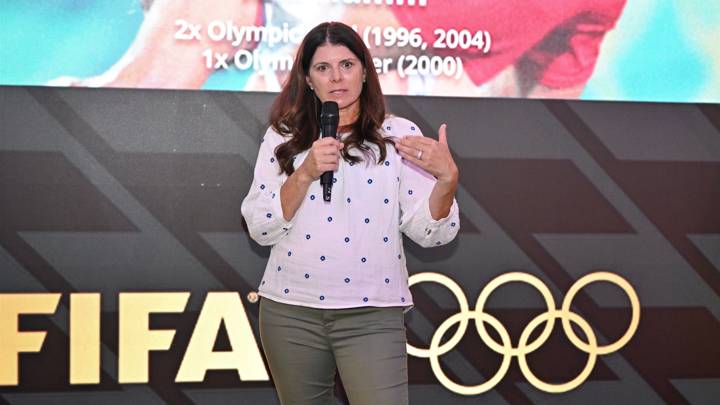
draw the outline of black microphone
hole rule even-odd
[[[321,138],[330,137],[336,138],[339,121],[339,111],[338,104],[333,101],[327,101],[322,104],[320,119],[321,129]],[[327,202],[331,202],[331,190],[333,182],[333,171],[326,171],[321,176],[320,182],[323,187],[323,200]]]

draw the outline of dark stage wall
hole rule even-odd
[[[494,99],[397,98],[389,98],[390,111],[415,121],[428,136],[447,121],[449,141],[462,173],[457,197],[462,211],[462,229],[456,241],[441,248],[423,249],[406,240],[411,281],[421,273],[441,273],[458,284],[469,306],[463,317],[471,320],[461,340],[432,367],[430,358],[409,356],[411,404],[513,403],[637,404],[646,403],[714,403],[720,396],[720,114],[719,105],[612,103]],[[269,251],[249,239],[240,216],[240,203],[247,190],[272,94],[213,92],[3,87],[0,93],[0,403],[144,404],[170,402],[273,404],[277,399],[258,351],[257,305],[247,298],[258,286]],[[590,273],[600,280],[579,289],[570,306],[576,317],[552,311],[546,316],[556,320],[548,340],[534,349],[493,351],[488,339],[500,340],[496,332],[481,338],[472,319],[487,317],[474,310],[479,293],[493,291],[484,309],[508,329],[514,349],[533,318],[548,311],[542,293],[545,287],[559,310],[572,285]],[[410,344],[425,349],[442,323],[460,311],[458,301],[447,287],[427,281],[412,287],[417,306],[406,316]],[[241,352],[242,366],[208,371],[202,382],[190,382],[204,359],[188,360],[186,378],[177,377],[185,356],[202,352],[202,345],[191,345],[193,333],[209,337],[216,352]],[[131,357],[134,346],[153,343],[170,347],[145,356]],[[557,394],[529,374],[552,384],[576,381],[574,389]],[[142,302],[151,314],[149,328],[176,332],[163,338],[145,329]],[[486,392],[464,395],[448,381],[471,387],[485,382]],[[591,327],[599,344],[583,352],[584,327]],[[559,318],[569,317],[581,342],[566,336]],[[505,358],[510,368],[493,381]],[[538,324],[529,340],[535,340],[545,326]],[[450,325],[443,342],[453,336],[456,326]],[[496,287],[490,281],[519,280]],[[634,291],[640,307],[631,305]]]

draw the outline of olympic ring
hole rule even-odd
[[[444,275],[436,273],[421,273],[412,276],[409,280],[409,287],[415,283],[426,282],[433,282],[444,285],[453,293],[458,301],[460,309],[460,313],[469,313],[469,304],[461,288],[455,281]],[[465,332],[469,319],[464,318],[461,322],[455,334],[445,345],[439,346],[437,357],[446,353],[459,343]],[[432,356],[432,351],[430,348],[426,349],[420,349],[407,344],[407,353],[415,357],[428,358]]]
[[[469,309],[467,298],[458,284],[447,276],[436,273],[420,273],[409,277],[409,286],[424,282],[432,282],[440,284],[448,288],[458,301],[460,312],[450,317],[443,322],[432,336],[430,345],[426,350],[407,344],[408,355],[429,359],[432,369],[440,383],[448,389],[462,395],[476,395],[490,390],[498,384],[508,371],[512,357],[517,356],[520,369],[527,381],[539,390],[552,393],[560,393],[569,391],[579,386],[589,377],[599,356],[614,352],[626,345],[635,333],[639,324],[640,312],[640,305],[638,297],[634,289],[625,279],[614,273],[600,271],[585,275],[576,281],[569,289],[562,303],[560,311],[556,309],[554,299],[547,285],[534,275],[528,273],[516,272],[505,273],[490,281],[480,293],[474,310]],[[632,311],[630,323],[625,333],[616,342],[603,346],[598,345],[595,333],[587,321],[576,313],[570,310],[575,295],[585,286],[596,281],[605,281],[616,285],[622,289],[629,299]],[[471,386],[461,385],[449,379],[441,367],[439,358],[454,348],[462,338],[465,333],[470,319],[474,319],[477,331],[482,341],[492,350],[503,355],[502,363],[495,375],[482,384]],[[500,286],[511,282],[523,282],[535,287],[541,294],[547,306],[547,311],[535,317],[522,331],[517,347],[513,347],[508,331],[500,321],[483,310],[486,302],[491,293]],[[565,335],[575,347],[588,354],[588,360],[582,371],[570,381],[558,384],[551,384],[543,381],[534,374],[527,363],[527,355],[533,352],[545,343],[550,336],[554,327],[555,318],[560,318]],[[447,331],[458,322],[456,333],[445,343],[441,344],[442,339]],[[493,339],[484,326],[487,322],[499,335],[501,343]],[[534,330],[544,321],[545,327],[535,340],[528,342]],[[572,321],[584,332],[587,342],[578,337],[571,326]]]
[[[489,295],[498,287],[503,284],[515,281],[525,282],[536,288],[544,298],[548,311],[554,310],[555,306],[555,302],[549,289],[540,279],[533,275],[525,273],[515,272],[509,272],[501,275],[490,281],[480,293],[476,305],[476,311],[482,311]],[[497,344],[487,332],[484,327],[482,322],[476,322],[476,327],[481,338],[492,350],[500,354],[504,353],[503,348]],[[551,318],[551,322],[547,323],[545,328],[541,334],[528,350],[530,352],[534,351],[544,343],[551,335],[554,324],[554,318]],[[511,350],[510,355],[515,356],[519,355],[520,348]]]
[[[602,355],[617,351],[627,343],[633,336],[639,324],[639,319],[640,315],[639,311],[640,307],[639,299],[635,291],[629,283],[621,277],[615,274],[607,272],[595,272],[587,275],[576,281],[568,291],[562,305],[561,313],[569,313],[571,302],[577,292],[586,285],[598,281],[606,281],[614,283],[620,287],[627,295],[630,301],[632,310],[631,321],[625,334],[614,343],[610,345],[595,347],[597,354]],[[565,333],[573,344],[582,350],[588,353],[593,349],[577,337],[570,326],[566,318],[562,318],[563,328]]]
[[[464,395],[475,395],[483,393],[493,388],[505,375],[510,365],[511,356],[504,356],[499,369],[494,376],[484,383],[473,387],[464,386],[456,383],[449,379],[442,370],[439,361],[439,356],[430,356],[431,367],[439,381],[447,388],[457,393]],[[460,322],[464,321],[466,326],[468,318],[474,318],[484,322],[491,324],[500,335],[503,342],[503,347],[512,348],[509,334],[499,320],[486,313],[472,311],[456,313],[442,323],[432,338],[429,350],[437,349],[440,342],[446,331],[457,322],[456,318],[460,318]],[[458,330],[463,328],[462,323]]]
[[[560,393],[570,391],[583,383],[589,376],[595,364],[597,357],[597,352],[593,351],[589,352],[589,357],[586,366],[577,377],[567,383],[559,384],[550,384],[542,381],[534,375],[527,364],[526,353],[521,351],[518,356],[518,360],[522,373],[531,384],[537,388],[550,393]],[[587,336],[590,343],[596,347],[597,341],[594,332],[588,323],[578,315],[572,312],[564,313],[560,311],[551,311],[539,315],[531,321],[522,333],[518,346],[524,347],[528,338],[537,325],[548,318],[560,317],[564,320],[569,319],[578,324]]]

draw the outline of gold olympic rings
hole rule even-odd
[[[534,275],[521,272],[511,272],[503,274],[490,281],[479,294],[475,309],[470,311],[466,296],[459,285],[447,276],[437,273],[420,273],[409,277],[409,286],[424,282],[433,282],[446,286],[455,297],[459,305],[459,312],[445,320],[432,336],[430,345],[426,350],[407,344],[408,355],[429,359],[432,369],[440,383],[448,389],[462,395],[477,395],[488,391],[495,387],[508,371],[512,357],[517,356],[520,369],[527,381],[539,390],[552,393],[560,393],[569,391],[579,386],[588,378],[594,367],[598,356],[608,354],[619,350],[632,338],[638,327],[640,316],[640,305],[638,297],[634,289],[625,279],[614,273],[600,271],[588,274],[579,279],[570,287],[559,310],[555,308],[555,302],[547,285]],[[585,319],[570,310],[573,300],[578,291],[587,285],[599,281],[603,281],[613,283],[622,289],[629,299],[632,311],[630,323],[625,333],[616,342],[600,347],[593,329]],[[470,319],[474,319],[477,331],[481,339],[490,349],[504,356],[496,374],[482,384],[471,386],[461,385],[449,379],[441,367],[439,358],[454,348],[462,338],[465,333]],[[521,334],[517,347],[513,347],[508,331],[500,321],[483,310],[491,293],[500,286],[511,282],[522,282],[537,288],[544,300],[548,310],[530,321]],[[564,332],[572,344],[580,350],[588,354],[588,360],[582,371],[570,381],[558,384],[551,384],[543,381],[536,376],[529,367],[526,356],[536,350],[545,343],[550,336],[554,327],[556,318],[560,319]],[[441,342],[446,332],[457,322],[459,325],[453,336],[442,345]],[[546,326],[535,340],[529,342],[532,332],[544,322]],[[486,330],[485,323],[491,326],[499,335],[501,342],[497,342]],[[576,324],[586,336],[587,342],[578,337],[571,326],[571,322]]]

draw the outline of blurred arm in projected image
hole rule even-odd
[[[61,77],[50,81],[48,85],[88,87],[168,88],[200,88],[214,71],[205,66],[205,59],[201,55],[206,48],[215,52],[228,53],[233,49],[229,41],[213,42],[205,35],[199,40],[180,41],[174,38],[181,26],[175,23],[181,19],[193,24],[205,27],[214,20],[230,20],[237,25],[256,25],[262,8],[260,0],[142,0],[145,18],[131,46],[119,60],[107,71],[97,76],[85,78]]]

